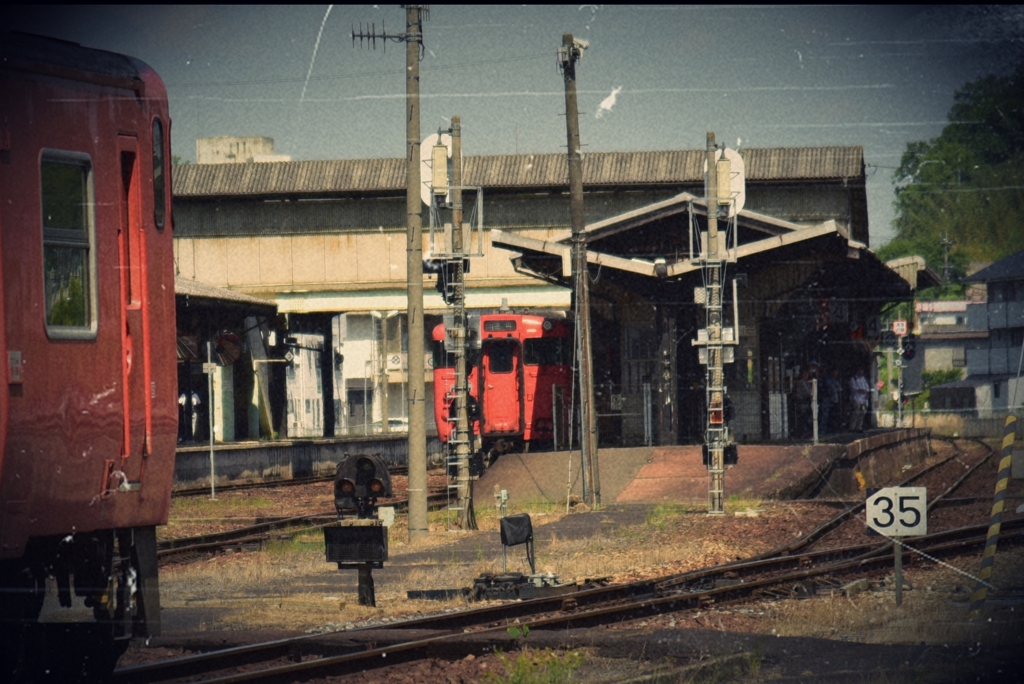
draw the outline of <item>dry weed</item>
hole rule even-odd
[[[978,571],[976,559],[965,558],[954,562],[967,576],[945,567],[929,563],[923,566],[906,568],[905,575],[914,588],[904,591],[902,606],[897,607],[891,576],[885,586],[847,598],[838,593],[799,601],[792,600],[766,605],[768,617],[762,624],[766,631],[782,636],[813,636],[870,643],[922,643],[942,645],[976,640],[983,631],[987,643],[1020,642],[1021,615],[999,606],[999,591],[991,592],[992,604],[987,607],[983,621],[968,622],[968,606],[975,582],[970,576]],[[1024,574],[1024,549],[1010,548],[998,554],[993,582],[997,586],[1014,586]]]

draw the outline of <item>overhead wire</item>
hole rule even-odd
[[[178,88],[195,87],[214,87],[252,85],[261,85],[315,81],[339,80],[353,78],[376,77],[386,75],[405,74],[405,68],[397,69],[388,69],[340,74],[335,74],[312,76],[307,79],[302,77],[267,78],[225,81],[215,81],[200,83],[180,83],[168,82],[165,86]],[[531,55],[494,59],[462,62],[457,64],[445,64],[429,67],[422,67],[421,72],[441,71],[493,64],[544,59],[549,59],[550,55]]]

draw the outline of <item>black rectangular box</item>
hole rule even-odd
[[[326,558],[327,562],[336,563],[383,563],[388,558],[388,529],[382,525],[369,525],[347,526],[338,525],[324,527]]]

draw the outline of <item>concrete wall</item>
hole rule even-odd
[[[826,484],[816,488],[816,495],[825,498],[863,496],[866,488],[886,486],[900,478],[905,467],[919,465],[930,455],[930,431],[922,429],[904,429],[870,436],[848,444],[844,453],[838,456],[826,476]]]
[[[404,229],[349,230],[341,234],[307,234],[217,237],[176,237],[174,244],[175,262],[182,277],[199,279],[206,283],[273,299],[281,313],[338,312],[402,309],[406,306],[406,258]],[[497,308],[505,297],[511,307],[526,306],[562,309],[569,307],[569,290],[516,273],[507,251],[490,247],[490,232],[484,231],[484,256],[472,259],[467,279],[467,305],[473,308]],[[424,300],[428,310],[442,311],[446,306],[434,288],[434,276],[425,278]],[[543,228],[520,231],[529,237],[546,240],[554,234],[554,229]],[[424,254],[429,254],[429,236],[424,234]]]
[[[379,453],[389,465],[408,465],[408,441],[406,436],[378,437],[369,439],[342,439],[294,440],[275,442],[253,442],[215,445],[214,452],[216,483],[253,482],[313,477],[333,474],[337,464],[346,453]],[[208,446],[180,447],[176,453],[174,488],[189,488],[209,485],[210,467],[210,451]],[[427,440],[428,461],[438,463],[442,461],[441,447],[436,437]]]

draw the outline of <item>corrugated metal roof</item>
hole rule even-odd
[[[174,191],[176,196],[301,195],[402,190],[405,185],[405,159],[385,159],[334,160],[204,165],[191,164],[176,166],[174,170]],[[612,185],[644,185],[702,183],[705,153],[702,149],[671,151],[592,153],[585,155],[583,163],[584,184],[589,186]],[[860,146],[840,147],[750,149],[741,152],[745,162],[746,178],[751,181],[828,180],[863,178],[863,150]],[[559,187],[567,184],[567,165],[564,153],[466,157],[465,163],[465,184],[491,188]]]

